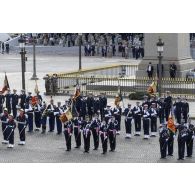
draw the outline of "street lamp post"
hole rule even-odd
[[[161,93],[162,85],[161,87],[162,73],[162,61],[163,55],[162,57],[164,42],[162,42],[162,40],[159,36],[159,39],[156,45],[157,45],[157,49],[159,62],[157,65],[158,70],[158,74],[159,74],[157,78],[158,80],[158,89],[159,97],[161,97]]]
[[[18,41],[19,42],[19,46],[21,50],[20,52],[21,56],[21,64],[22,78],[22,89],[26,90],[25,89],[25,60],[26,62],[25,53],[26,55],[25,46],[25,40],[22,35],[21,36]]]
[[[33,40],[33,74],[31,78],[31,80],[38,80],[38,78],[36,74],[36,52],[35,48],[36,42],[36,33],[34,33],[32,34]]]
[[[81,61],[81,52],[82,38],[82,33],[78,33],[79,37],[79,70],[80,72],[82,68]]]

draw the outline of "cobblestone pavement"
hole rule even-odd
[[[147,140],[142,140],[143,136],[138,137],[134,137],[131,139],[125,139],[125,134],[124,125],[122,121],[122,134],[117,136],[117,144],[115,152],[109,152],[105,155],[100,154],[102,153],[101,144],[98,151],[93,151],[93,139],[91,136],[91,149],[89,154],[83,154],[83,143],[80,149],[74,149],[75,143],[73,136],[72,139],[72,148],[71,152],[66,152],[65,142],[63,134],[61,135],[56,135],[56,133],[48,133],[45,135],[40,134],[40,132],[35,132],[31,134],[27,132],[27,138],[25,146],[18,146],[18,129],[15,130],[15,145],[14,149],[9,149],[4,145],[0,145],[0,162],[15,163],[19,162],[40,163],[53,163],[57,162],[62,163],[68,162],[83,163],[118,163],[116,162],[125,163],[178,163],[177,158],[177,143],[176,139],[174,147],[175,149],[173,157],[169,157],[164,160],[160,160],[158,137]],[[181,162],[191,163],[195,161],[195,157]],[[2,141],[2,132],[0,138]]]

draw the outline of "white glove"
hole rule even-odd
[[[192,138],[193,140],[195,136],[193,134]]]
[[[175,136],[177,135],[173,135],[173,138],[177,137]]]

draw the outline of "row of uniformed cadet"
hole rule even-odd
[[[80,148],[81,144],[82,136],[80,135],[83,135],[84,150],[84,153],[89,153],[91,140],[91,136],[93,137],[94,149],[92,150],[98,150],[99,146],[100,139],[101,139],[102,147],[103,151],[102,154],[106,154],[108,146],[107,145],[109,140],[110,146],[110,150],[111,152],[115,151],[116,145],[116,128],[118,124],[117,121],[113,115],[107,122],[104,120],[101,122],[96,114],[90,122],[89,117],[87,117],[86,120],[81,119],[83,118],[77,117],[64,123],[64,133],[67,150],[68,151],[72,150],[71,149],[71,138],[74,133],[74,137],[76,145],[75,148]]]
[[[160,138],[159,136],[160,148],[161,157],[162,159],[166,158],[167,154],[169,156],[173,156],[173,153],[174,139],[176,135],[178,132],[177,140],[178,142],[178,160],[184,160],[185,154],[185,147],[187,150],[186,154],[187,153],[186,157],[191,158],[193,153],[193,142],[195,134],[195,128],[193,124],[191,124],[190,120],[188,123],[184,123],[184,121],[182,121],[181,124],[177,124],[176,127],[177,133],[175,133],[174,133],[167,128],[166,124],[161,125],[159,129]]]

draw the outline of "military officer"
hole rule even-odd
[[[99,115],[100,107],[100,100],[99,100],[97,95],[95,95],[94,98],[94,107],[93,105],[94,109],[94,114]]]
[[[177,121],[178,124],[181,124],[181,120],[182,106],[181,98],[179,97],[177,97],[177,99],[175,103],[173,104],[175,117]]]
[[[188,122],[189,108],[189,103],[188,103],[186,98],[183,98],[182,107],[182,111],[184,122],[187,123]]]
[[[115,108],[113,110],[113,114],[115,118],[115,120],[117,121],[116,132],[117,130],[116,134],[119,135],[120,134],[121,126],[121,119],[122,109],[119,105],[118,103]]]
[[[108,141],[108,132],[107,125],[105,121],[106,120],[103,120],[100,127],[100,136],[102,144],[102,148],[103,150],[102,154],[106,154],[107,152],[108,145],[107,147]]]
[[[132,108],[134,120],[135,126],[135,136],[140,136],[141,130],[141,123],[142,111],[142,107],[140,106],[140,102],[136,102],[136,106],[134,106],[133,110]]]
[[[7,108],[4,108],[4,111],[0,116],[2,124],[2,129],[4,141],[3,139],[2,144],[8,144],[9,143],[7,139],[8,135],[7,131],[8,133],[7,127],[8,121],[8,117],[9,117]]]
[[[29,103],[29,100],[32,100],[32,92],[28,92],[28,95],[26,97],[26,103]]]
[[[106,108],[107,104],[107,98],[104,93],[101,93],[100,97],[99,98],[99,104],[100,110],[101,120],[103,120],[104,116],[104,109]]]
[[[150,115],[148,107],[148,104],[145,104],[142,112],[143,119],[143,123],[144,135],[144,139],[149,139],[149,125]]]
[[[80,148],[81,144],[81,129],[82,121],[80,117],[75,117],[77,118],[73,119],[73,123],[74,127],[73,125],[73,130],[75,138],[76,145],[75,148]]]
[[[184,160],[185,150],[185,145],[187,133],[187,129],[186,124],[185,126],[183,121],[178,127],[178,160]]]
[[[71,138],[73,131],[73,126],[72,121],[67,121],[66,123],[65,121],[64,128],[64,132],[66,144],[67,150],[65,151],[70,151],[71,149]]]
[[[28,103],[25,104],[25,113],[27,114],[28,118],[28,128],[29,128],[28,132],[31,133],[33,132],[33,116],[34,108],[32,104],[32,99],[30,99],[29,98]]]
[[[6,147],[10,148],[13,148],[14,146],[14,131],[16,127],[16,124],[14,118],[12,114],[10,114],[8,118],[7,131],[7,135],[8,135],[7,139],[9,143],[10,144]]]
[[[6,105],[7,110],[8,108],[8,112],[10,115],[11,111],[11,95],[12,97],[11,92],[9,88],[7,91],[7,94],[5,95]]]
[[[192,157],[193,151],[193,144],[195,133],[194,134],[195,129],[194,125],[189,121],[188,127],[187,129],[186,144],[187,152],[187,156],[185,157]]]
[[[110,146],[110,150],[108,151],[113,152],[114,152],[116,147],[116,126],[118,125],[117,123],[117,119],[116,121],[114,116],[111,116],[113,117],[109,120],[108,125],[108,135]]]
[[[149,110],[151,122],[151,137],[156,137],[157,129],[157,116],[158,116],[156,107],[156,103],[153,102],[151,105],[151,108]]]
[[[94,106],[93,108],[94,104],[94,99],[92,93],[89,93],[89,96],[88,96],[86,101],[87,105],[87,113],[89,117],[89,120],[92,120],[92,117],[94,113]]]
[[[143,106],[147,104],[148,106],[148,110],[150,108],[151,104],[149,100],[147,95],[144,95],[144,99],[142,103],[142,107],[145,107]]]
[[[57,134],[60,135],[62,132],[62,123],[60,119],[60,116],[63,114],[64,110],[62,106],[61,107],[61,102],[57,102],[57,107],[55,108],[54,115],[56,119],[57,130]]]
[[[168,120],[168,119],[172,106],[172,97],[170,91],[167,91],[166,94],[166,96],[164,100],[165,106],[165,116],[167,122]]]
[[[52,99],[51,98],[50,103],[47,107],[49,118],[49,132],[53,132],[55,127],[55,118],[54,113],[56,106],[54,104],[54,100]]]
[[[19,136],[20,140],[19,145],[25,145],[25,129],[27,126],[28,122],[28,118],[26,114],[25,114],[23,109],[20,109],[20,113],[17,117],[16,119],[18,123]]]
[[[19,97],[20,101],[20,107],[23,109],[25,109],[26,97],[25,89],[24,91],[22,88],[21,93]]]
[[[165,106],[164,99],[165,98],[161,97],[160,98],[158,101],[158,105],[157,110],[159,118],[160,125],[161,123],[162,125],[165,121],[164,122],[165,114]]]
[[[129,103],[127,108],[125,108],[124,112],[125,120],[125,124],[126,134],[126,138],[131,138],[131,132],[132,126],[133,114],[133,110],[131,108],[131,103],[130,105]]]
[[[39,131],[41,127],[41,114],[42,116],[41,107],[42,107],[41,100],[38,99],[38,100],[34,106],[34,113],[35,125],[36,127],[35,131]]]
[[[167,152],[167,144],[169,137],[168,128],[167,130],[166,125],[162,124],[161,124],[159,128],[159,135],[160,135],[159,139],[160,147],[161,159],[162,159],[166,158]]]
[[[18,95],[16,94],[17,90],[15,89],[13,89],[13,94],[11,94],[12,109],[14,118],[16,118],[17,114],[18,99],[19,99]]]
[[[5,99],[4,94],[3,96],[2,91],[0,91],[0,115],[3,111],[3,106]]]
[[[92,150],[97,150],[99,146],[99,131],[101,123],[99,119],[98,120],[98,115],[95,115],[92,121],[91,120],[91,124],[90,127],[92,132],[94,143],[94,149]]]
[[[81,101],[81,106],[80,117],[83,119],[81,120],[85,120],[85,118],[87,114],[87,107],[86,96],[82,96]]]

